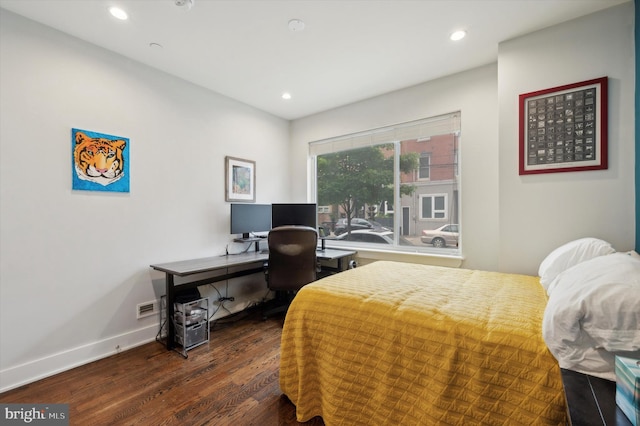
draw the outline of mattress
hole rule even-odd
[[[547,348],[541,336],[541,325],[547,297],[537,277],[383,261],[340,273],[308,285],[298,292],[287,313],[282,335],[280,377],[281,390],[294,403],[298,422],[321,416],[326,425],[363,425],[496,424],[556,425],[565,423],[564,397],[558,364]]]

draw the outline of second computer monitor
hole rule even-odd
[[[272,204],[272,228],[285,225],[297,225],[308,226],[317,229],[317,205],[314,203],[279,203],[275,204]]]

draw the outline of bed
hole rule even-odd
[[[581,238],[558,247],[544,258],[536,277],[532,276],[381,261],[334,275],[304,287],[296,296],[287,313],[282,335],[280,381],[281,390],[295,404],[298,422],[321,416],[327,425],[498,424],[554,425],[565,424],[566,411],[560,372],[561,368],[615,381],[614,362],[616,354],[640,360],[640,255],[635,252],[616,252],[609,242],[594,238]]]
[[[298,421],[305,421],[321,415],[326,425],[360,425],[496,424],[557,425],[565,423],[565,406],[559,365],[545,343],[540,331],[548,296],[538,277],[384,261],[380,261],[322,279],[301,289],[289,308],[283,330],[281,349],[280,385],[283,392],[294,404]]]

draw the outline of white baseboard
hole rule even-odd
[[[149,342],[153,341],[158,331],[158,323],[149,326],[103,340],[78,347],[0,371],[0,393],[19,387],[73,368],[101,359]]]
[[[158,332],[159,322],[151,325],[119,335],[61,352],[19,365],[8,368],[0,371],[0,393],[40,380],[71,369],[112,355],[154,341]],[[253,298],[237,300],[225,310],[220,312],[209,319],[218,319],[243,310],[262,301],[263,289],[255,294]]]

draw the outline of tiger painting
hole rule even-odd
[[[75,170],[78,178],[82,180],[94,182],[104,186],[110,185],[123,177],[125,160],[123,151],[126,146],[126,141],[121,139],[113,140],[95,137],[90,137],[82,131],[75,132],[74,162]]]

